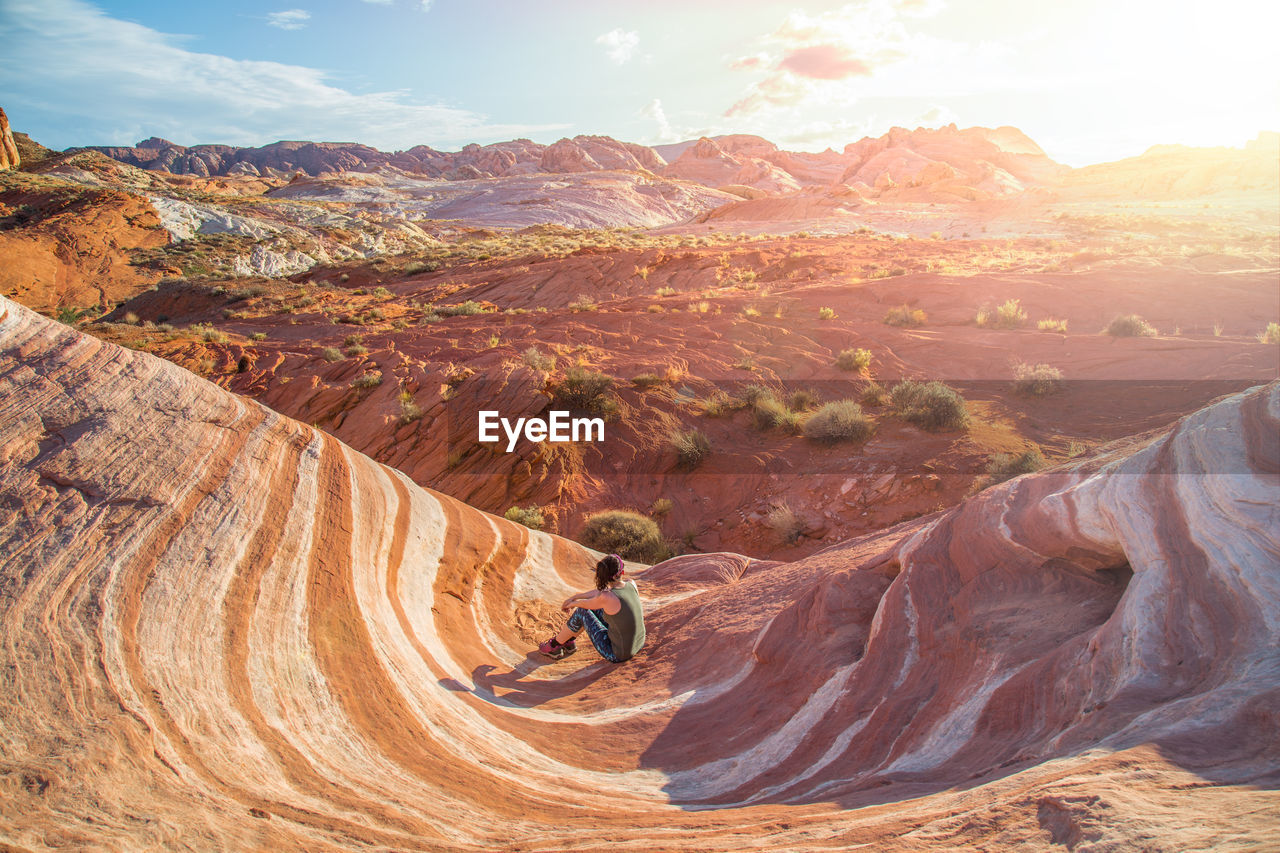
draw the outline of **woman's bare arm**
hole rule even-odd
[[[574,595],[565,600],[562,605],[562,610],[569,612],[575,608],[592,609],[604,609],[609,613],[609,604],[618,599],[610,590],[588,590]]]

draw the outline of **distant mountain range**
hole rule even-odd
[[[186,147],[153,136],[134,147],[89,147],[128,165],[169,173],[202,176],[246,175],[267,177],[316,176],[327,173],[368,172],[389,169],[451,181],[543,173],[569,173],[609,170],[648,171],[664,177],[683,179],[749,196],[755,193],[773,194],[844,185],[866,189],[943,184],[965,198],[1003,195],[1057,179],[1068,169],[1048,158],[1034,142],[1013,127],[960,129],[951,125],[936,129],[894,129],[879,138],[867,138],[836,151],[813,153],[787,151],[759,136],[735,135],[699,139],[654,148],[601,136],[579,136],[545,145],[522,139],[446,152],[423,146],[390,153],[357,143],[283,141],[260,147],[239,147],[215,144]]]
[[[1007,197],[1035,189],[1124,195],[1133,192],[1152,197],[1180,197],[1227,191],[1249,191],[1280,186],[1276,163],[1280,135],[1264,132],[1244,149],[1156,146],[1140,157],[1075,170],[1051,160],[1035,142],[1014,127],[960,129],[953,124],[938,128],[891,129],[888,133],[817,153],[789,151],[755,135],[726,135],[652,147],[601,136],[580,135],[547,145],[521,139],[445,152],[424,145],[389,153],[358,143],[283,141],[255,148],[213,144],[186,147],[153,136],[134,147],[86,147],[117,161],[147,170],[193,176],[253,176],[276,179],[349,173],[396,172],[450,181],[604,171],[636,172],[689,181],[747,199],[796,194],[848,199],[871,198],[910,202],[962,202]]]

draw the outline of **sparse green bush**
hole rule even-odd
[[[1259,334],[1257,338],[1261,343],[1275,345],[1280,343],[1280,323],[1274,322],[1270,322],[1264,331]]]
[[[859,404],[851,400],[827,402],[806,420],[803,427],[805,437],[818,442],[833,443],[843,441],[861,441],[867,439],[874,431],[874,423],[864,415]]]
[[[355,357],[367,354],[369,351],[365,346],[357,344],[346,348],[345,352],[348,357]]]
[[[1002,453],[992,456],[989,462],[987,470],[988,485],[994,485],[1020,475],[1037,471],[1045,466],[1045,461],[1039,449],[1033,448],[1020,454],[1015,455]]]
[[[585,546],[607,553],[617,553],[626,559],[646,563],[655,563],[667,558],[671,554],[658,526],[651,518],[629,510],[605,510],[586,517],[579,539]]]
[[[522,353],[521,359],[523,364],[532,369],[546,372],[552,370],[555,365],[555,360],[554,356],[543,353],[535,347],[531,346]]]
[[[751,405],[753,421],[757,429],[766,430],[777,428],[785,432],[798,432],[804,420],[799,413],[793,411],[770,391],[756,397],[755,402]]]
[[[673,431],[669,438],[669,443],[677,454],[679,466],[687,471],[695,468],[709,455],[711,448],[710,440],[704,433],[696,429]]]
[[[598,310],[598,304],[594,297],[587,294],[580,294],[576,301],[569,303],[568,307],[575,312],[592,312]]]
[[[1015,379],[1013,385],[1013,390],[1017,393],[1035,396],[1042,396],[1058,392],[1062,387],[1062,371],[1047,364],[1017,364],[1014,370]]]
[[[1041,331],[1047,331],[1063,333],[1067,332],[1068,321],[1064,319],[1045,318],[1037,322],[1037,328]]]
[[[265,285],[259,284],[255,284],[229,291],[227,295],[234,301],[260,297],[268,293],[268,289]]]
[[[57,310],[55,319],[59,322],[68,325],[75,325],[94,312],[92,308],[82,308],[62,307]]]
[[[872,354],[868,349],[846,349],[840,352],[835,361],[836,366],[842,370],[856,372],[866,372],[870,365]]]
[[[861,398],[861,405],[872,407],[879,407],[884,405],[890,401],[889,392],[877,383],[872,380],[863,391]]]
[[[411,393],[407,391],[402,391],[399,397],[401,408],[401,423],[409,423],[415,421],[422,417],[423,413],[422,409],[415,401]]]
[[[591,370],[582,366],[572,366],[566,370],[564,379],[556,386],[554,392],[555,398],[570,408],[600,413],[610,412],[614,409],[613,403],[608,394],[613,385],[613,378],[603,373]]]
[[[383,376],[381,372],[376,370],[365,373],[353,380],[352,386],[361,389],[366,389],[379,386],[383,380]]]
[[[429,260],[423,261],[411,262],[403,268],[402,272],[407,275],[414,275],[429,272],[434,272],[441,268],[440,261]]]
[[[642,389],[647,389],[663,385],[665,381],[662,377],[650,372],[646,372],[638,375],[632,378],[631,382],[633,386]]]
[[[378,286],[371,292],[374,297],[386,298],[391,296],[391,292],[386,288],[382,286]]]
[[[349,347],[363,344],[363,335],[358,334],[347,335],[344,341],[344,345]]]
[[[472,300],[468,300],[462,303],[454,305],[442,305],[434,306],[434,312],[442,316],[468,316],[485,313],[488,313],[489,309],[477,302]]]
[[[914,309],[905,304],[892,309],[885,315],[883,322],[891,326],[908,327],[920,326],[925,324],[927,317],[924,311],[920,309]]]
[[[507,520],[521,524],[533,530],[542,530],[545,523],[542,506],[532,505],[524,508],[513,506],[506,510],[504,516]]]
[[[928,430],[965,427],[969,421],[963,398],[953,389],[938,381],[923,383],[907,380],[896,385],[890,393],[891,401],[897,414],[910,423]]]
[[[256,342],[260,342],[266,340],[267,336],[266,332],[256,332],[250,335],[250,339]]]
[[[816,392],[806,388],[801,388],[792,392],[788,398],[787,402],[788,408],[794,412],[802,412],[811,409],[819,403],[820,399]]]
[[[740,402],[721,390],[715,390],[712,394],[698,402],[698,408],[701,414],[710,418],[719,418],[741,407]]]
[[[746,406],[754,406],[757,401],[763,396],[776,397],[774,391],[766,386],[757,383],[753,383],[743,387],[738,394],[738,399]]]
[[[1015,329],[1021,327],[1027,319],[1027,313],[1021,308],[1019,299],[1009,299],[993,311],[985,306],[979,309],[976,319],[977,326],[1001,329]]]
[[[818,313],[821,320],[831,320],[836,317],[836,313],[834,309],[829,307],[820,307]]]
[[[1116,316],[1104,331],[1105,334],[1117,337],[1140,336],[1155,336],[1158,332],[1140,316],[1135,314]]]

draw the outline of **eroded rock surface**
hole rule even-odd
[[[612,667],[586,652],[551,665],[528,651],[558,616],[549,603],[586,584],[591,556],[576,545],[487,515],[426,489],[319,432],[224,391],[166,362],[89,338],[0,298],[0,669],[1,673],[0,841],[20,848],[89,847],[496,849],[824,849],[866,845],[885,850],[1040,847],[1256,849],[1280,844],[1280,751],[1274,738],[1280,694],[1280,384],[1234,396],[1105,456],[993,487],[955,509],[856,539],[791,564],[720,554],[678,558],[637,574],[649,611],[649,646],[633,663]]]
[[[8,118],[3,109],[0,107],[0,171],[18,167],[21,161],[20,155],[11,130]]]

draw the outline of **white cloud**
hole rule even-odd
[[[429,11],[432,5],[433,0],[421,0],[420,7],[421,11],[425,13]]]
[[[363,2],[370,4],[377,5],[391,5],[395,0],[363,0]]]
[[[75,138],[41,140],[53,145],[130,144],[144,136],[159,135],[187,145],[205,141],[254,146],[281,139],[358,141],[385,149],[406,148],[420,143],[443,147],[565,130],[565,125],[493,125],[474,112],[452,106],[413,103],[405,91],[356,94],[331,83],[320,69],[274,62],[245,60],[185,50],[174,37],[135,23],[115,19],[81,0],[5,0],[0,5],[0,37],[7,47],[0,55],[0,77],[6,80],[7,99],[30,115],[51,116],[59,126],[76,126]]]
[[[613,62],[620,65],[626,63],[635,57],[639,44],[639,34],[635,31],[625,31],[619,28],[614,29],[595,38],[596,43],[605,46],[607,55]]]
[[[289,10],[267,13],[267,24],[285,30],[297,30],[303,28],[311,16],[308,11],[299,8]]]
[[[740,118],[820,103],[848,107],[869,89],[867,81],[908,61],[915,61],[949,45],[909,30],[906,19],[932,16],[942,8],[941,0],[866,0],[814,15],[799,10],[791,12],[779,27],[758,41],[771,50],[735,59],[729,67],[735,71],[764,72],[725,113],[726,117]]]
[[[655,98],[639,111],[641,116],[652,119],[657,126],[657,130],[652,138],[662,142],[672,142],[681,141],[681,136],[672,126],[665,112],[661,99]]]

